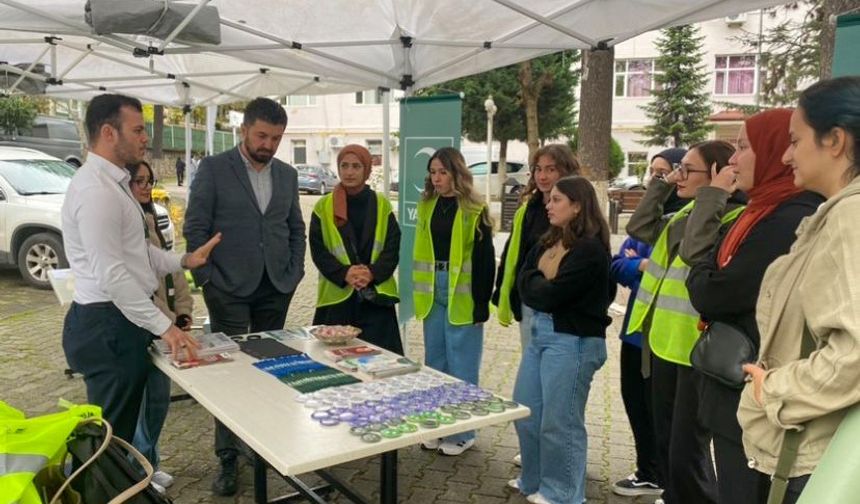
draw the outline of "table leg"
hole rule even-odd
[[[380,500],[381,504],[397,504],[397,450],[392,451],[386,452],[381,455],[380,490]]]
[[[268,504],[267,479],[267,463],[256,452],[254,455],[254,496],[255,504]]]

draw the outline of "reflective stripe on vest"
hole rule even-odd
[[[516,275],[516,268],[520,253],[520,248],[523,229],[522,228],[528,204],[527,202],[519,207],[514,215],[512,226],[512,230],[509,241],[503,273],[503,278],[499,294],[499,302],[497,312],[497,318],[500,324],[504,326],[509,326],[515,317],[511,305],[510,295],[513,288]]]
[[[334,222],[333,192],[322,197],[314,207],[313,212],[320,220],[323,241],[326,249],[334,255],[341,264],[350,266],[351,262],[341,236]],[[375,193],[377,205],[377,211],[374,241],[371,257],[371,263],[375,263],[383,249],[387,235],[389,219],[392,209],[389,201],[381,195]],[[354,290],[352,286],[341,287],[330,281],[320,274],[318,285],[317,307],[329,306],[343,302],[351,296]],[[375,290],[379,293],[391,297],[398,297],[396,281],[393,274],[388,280],[374,286]]]
[[[694,200],[673,215],[659,236],[649,259],[648,266],[643,275],[628,326],[628,334],[642,330],[649,313],[653,313],[648,334],[648,340],[651,351],[661,359],[678,364],[690,366],[689,355],[700,334],[698,326],[700,315],[691,304],[685,283],[690,268],[677,253],[669,265],[668,235],[670,227],[679,220],[689,215],[695,204]],[[734,221],[745,208],[741,206],[725,214],[720,221],[724,225]]]
[[[474,302],[472,295],[471,273],[473,268],[471,262],[475,234],[484,206],[476,211],[465,211],[458,205],[451,233],[451,244],[448,269],[448,320],[453,325],[467,325],[473,323]],[[435,277],[435,259],[430,224],[438,197],[419,202],[417,206],[417,219],[414,248],[412,276],[413,282],[413,298],[416,318],[421,321],[427,317],[432,309]]]
[[[101,418],[101,409],[96,406],[86,405],[72,405],[65,411],[32,418],[27,418],[18,410],[0,400],[0,503],[31,504],[39,504],[43,502],[35,486],[32,482],[37,473],[48,466],[61,464],[66,453],[66,440],[81,420],[93,417]]]

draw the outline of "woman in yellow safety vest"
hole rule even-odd
[[[520,322],[521,348],[525,348],[529,332],[527,321],[523,319],[523,312],[520,297],[515,284],[525,256],[549,228],[546,207],[552,187],[561,177],[580,174],[580,165],[570,148],[564,144],[549,144],[537,150],[531,160],[529,180],[521,196],[521,205],[514,216],[510,234],[503,251],[496,277],[496,285],[492,301],[497,308],[497,317],[502,326],[509,326],[513,320]]]
[[[514,400],[529,407],[532,415],[515,423],[522,456],[522,469],[518,478],[508,483],[527,496],[530,503],[585,503],[587,436],[584,419],[587,400],[593,376],[606,360],[605,332],[611,321],[606,312],[616,293],[615,283],[610,279],[610,257],[609,230],[592,184],[581,175],[561,178],[555,185],[547,206],[550,229],[527,255],[518,280],[518,287],[530,325],[530,336],[520,364],[514,389]]]
[[[399,259],[400,231],[390,203],[384,196],[371,190],[366,183],[371,173],[372,159],[370,152],[363,146],[353,144],[342,148],[337,157],[337,165],[340,182],[331,193],[323,196],[314,207],[309,230],[309,242],[312,259],[320,273],[317,300],[313,323],[334,325],[347,324],[362,328],[361,337],[367,341],[398,354],[403,353],[395,306],[399,300],[394,273]]]
[[[691,215],[695,200],[674,214],[664,216],[663,205],[675,190],[680,198],[697,198],[702,188],[710,184],[712,172],[720,172],[734,152],[734,146],[723,141],[708,141],[691,146],[678,166],[666,177],[653,177],[640,204],[630,219],[626,230],[633,237],[654,247],[644,272],[627,328],[629,334],[640,330],[643,335],[643,372],[651,377],[654,424],[660,485],[664,490],[663,499],[666,504],[692,503],[713,504],[717,502],[716,480],[710,454],[710,440],[707,430],[697,418],[699,375],[690,367],[689,354],[699,335],[699,314],[692,306],[685,284],[690,264],[705,258],[719,235],[721,227],[730,224],[743,209],[744,195],[736,193],[731,195],[725,207],[719,212]]]
[[[174,483],[174,476],[159,469],[160,460],[158,442],[167,415],[170,402],[170,379],[155,366],[151,366],[148,376],[133,440],[133,444],[150,462],[156,470],[152,480],[156,489],[162,492]],[[154,303],[182,330],[191,331],[193,300],[184,272],[180,272],[167,275],[161,278],[153,299]],[[151,194],[155,183],[154,171],[146,161],[142,161],[136,165],[129,165],[125,167],[130,174],[130,190],[143,209],[146,223],[146,234],[148,241],[157,247],[167,249],[169,245],[157,225],[154,205]]]
[[[413,260],[413,295],[416,318],[423,321],[426,365],[470,383],[478,384],[483,341],[483,323],[489,319],[489,303],[492,291],[495,263],[491,223],[486,205],[473,188],[473,179],[460,152],[453,148],[441,148],[430,157],[424,191],[417,207],[417,221]],[[445,455],[459,455],[474,445],[475,435],[472,431],[441,439],[435,439],[421,444],[426,449],[437,449]]]

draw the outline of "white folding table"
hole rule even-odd
[[[351,434],[345,424],[327,427],[310,418],[311,411],[295,400],[299,393],[273,376],[253,366],[256,359],[241,352],[235,352],[232,361],[186,369],[177,369],[162,356],[153,354],[155,364],[199,403],[241,439],[256,453],[255,470],[255,501],[259,504],[269,502],[266,485],[266,466],[271,467],[304,497],[312,502],[326,502],[294,476],[313,471],[355,503],[363,503],[368,501],[323,469],[354,460],[381,454],[381,503],[392,504],[397,501],[397,465],[396,450],[418,443],[529,416],[529,408],[522,406],[483,416],[477,416],[433,429],[421,428],[416,432],[370,444]],[[333,366],[323,352],[329,347],[316,340],[293,339],[282,342],[309,355],[317,361]]]

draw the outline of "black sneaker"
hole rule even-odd
[[[625,496],[654,495],[660,495],[663,491],[657,484],[638,478],[635,472],[626,478],[617,482],[612,485],[612,490],[615,494]]]

